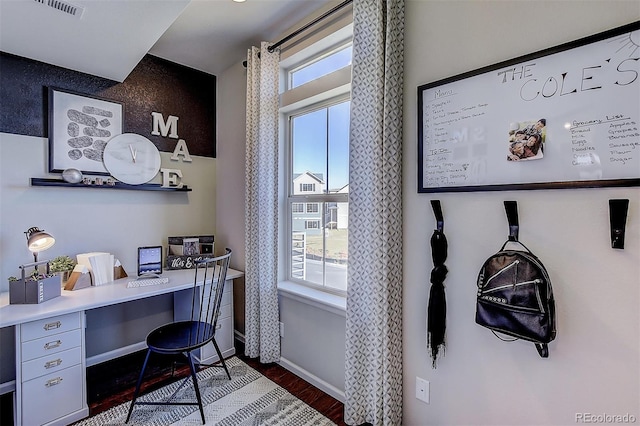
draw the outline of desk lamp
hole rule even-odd
[[[38,262],[38,253],[47,249],[53,246],[55,242],[55,240],[51,235],[36,227],[31,227],[25,232],[27,240],[27,244],[28,248],[33,254],[34,258],[34,262]],[[37,265],[34,266],[37,272]]]

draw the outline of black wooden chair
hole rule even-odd
[[[203,424],[205,424],[205,418],[200,391],[198,385],[195,366],[192,352],[212,342],[217,353],[219,361],[213,364],[198,364],[198,366],[217,367],[224,368],[227,378],[231,377],[215,338],[216,329],[225,282],[231,254],[231,250],[227,248],[225,255],[196,261],[190,320],[173,322],[159,327],[150,332],[146,339],[148,350],[138,380],[126,421],[129,421],[135,405],[198,405],[201,415]],[[190,376],[184,379],[183,386],[191,377],[195,391],[197,401],[189,402],[155,402],[137,401],[144,375],[151,353],[170,356],[183,355],[187,358],[190,369]]]

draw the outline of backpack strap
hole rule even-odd
[[[519,225],[517,205],[517,201],[504,201],[504,205],[506,213],[509,226],[509,241],[518,241],[519,233]]]
[[[535,343],[535,346],[541,358],[548,358],[549,355],[548,346],[546,343]]]
[[[510,242],[514,242],[517,243],[526,249],[530,254],[531,252],[523,243],[519,241],[519,221],[518,216],[517,201],[504,201],[504,205],[509,226],[509,236],[506,242],[502,245],[501,251],[505,249],[506,245]]]

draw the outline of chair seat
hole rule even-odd
[[[214,338],[214,329],[212,325],[208,323],[197,321],[181,321],[161,326],[152,331],[147,337],[146,341],[149,349],[155,352],[166,354],[176,353],[177,354],[188,350],[192,350],[208,343]]]

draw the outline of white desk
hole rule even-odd
[[[15,326],[16,342],[16,384],[14,417],[16,425],[31,423],[54,425],[64,425],[88,416],[88,408],[86,400],[86,349],[84,343],[85,311],[185,290],[193,286],[194,270],[170,270],[162,274],[170,279],[167,284],[133,288],[127,288],[127,283],[133,278],[125,278],[100,286],[62,292],[61,296],[39,304],[9,305],[9,293],[0,293],[0,327]],[[228,269],[226,286],[232,291],[232,280],[243,275],[241,271]],[[233,335],[232,312],[231,319],[224,324],[232,330],[219,330],[229,336]],[[41,355],[43,349],[51,349],[53,358],[49,359]],[[29,398],[23,398],[22,394],[28,392]],[[44,368],[50,370],[39,373]]]

